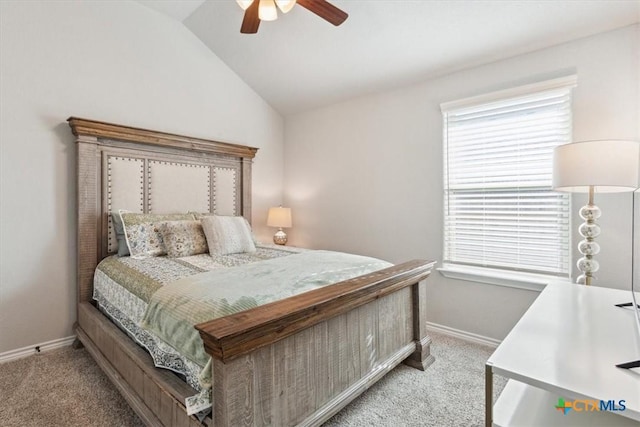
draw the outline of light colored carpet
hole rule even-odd
[[[433,342],[430,350],[437,360],[425,372],[401,364],[326,423],[324,427],[346,426],[350,427],[373,426],[414,427],[484,426],[484,382],[485,362],[495,350],[491,348],[471,343],[447,336],[430,332]],[[494,400],[506,385],[506,380],[494,375]]]
[[[0,365],[0,427],[53,426],[102,426],[106,427],[119,426],[143,426],[143,424],[96,364],[85,349],[75,350],[69,346],[61,349],[39,354]]]
[[[484,364],[493,349],[433,333],[432,352],[437,360],[424,373],[402,364],[326,423],[326,427],[343,426],[438,426],[481,426],[484,419]],[[69,347],[6,363],[0,365],[0,427],[48,426],[138,426],[143,425],[84,349],[76,350]],[[496,377],[496,394],[504,387],[504,380]]]

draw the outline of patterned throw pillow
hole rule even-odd
[[[194,220],[193,214],[147,214],[131,213],[124,211],[120,211],[120,213],[127,243],[131,257],[135,259],[141,259],[156,256],[165,255],[166,251],[161,233],[157,224],[163,222],[169,221],[190,220]]]
[[[238,216],[217,216],[203,216],[201,220],[209,249],[210,255],[224,255],[236,253],[255,252],[256,250],[249,224],[244,217]]]
[[[206,238],[200,221],[194,220],[185,220],[181,221],[170,221],[162,222],[157,224],[161,234],[168,257],[172,258],[176,258],[200,254],[208,252],[208,248]]]

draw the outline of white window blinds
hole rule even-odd
[[[570,202],[568,194],[554,192],[551,188],[553,147],[571,141],[571,84],[542,91],[531,91],[529,86],[523,93],[498,100],[448,108],[443,104],[444,132],[444,263],[460,264],[565,276],[569,276],[570,248]]]

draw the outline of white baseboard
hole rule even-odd
[[[499,340],[481,335],[468,332],[431,322],[427,322],[427,328],[434,331],[442,334],[451,336],[467,341],[488,346],[493,348],[497,348],[501,342],[501,340]]]
[[[0,363],[2,363],[32,355],[40,352],[44,352],[67,346],[72,344],[76,337],[73,336],[63,338],[54,340],[1,353],[0,354]],[[431,322],[427,322],[427,328],[436,332],[471,342],[488,346],[493,348],[497,348],[501,341],[496,339],[477,334],[472,333]]]
[[[74,336],[70,336],[68,337],[62,338],[42,343],[0,353],[0,363],[2,363],[36,354],[36,353],[48,351],[67,346],[72,344],[76,337]]]

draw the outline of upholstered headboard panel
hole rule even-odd
[[[143,213],[210,212],[222,215],[242,215],[251,222],[251,164],[257,148],[224,143],[72,117],[68,121],[76,138],[78,158],[78,296],[81,301],[89,300],[92,293],[92,276],[98,262],[107,255],[117,251],[117,243],[110,214],[121,209]]]
[[[237,165],[216,166],[215,162],[208,164],[199,160],[195,162],[183,161],[159,160],[153,155],[138,157],[121,153],[113,153],[108,150],[103,153],[106,173],[106,214],[123,210],[141,213],[161,213],[211,212],[221,215],[241,215],[241,168]],[[118,251],[111,216],[107,215],[108,236],[107,247],[108,254]]]

